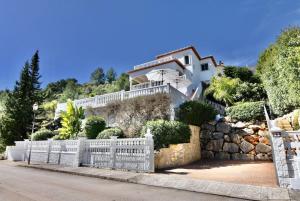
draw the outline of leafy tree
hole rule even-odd
[[[78,84],[72,80],[69,80],[67,83],[65,88],[63,92],[60,97],[60,101],[63,102],[65,102],[69,99],[73,100],[78,98],[79,97],[79,93]]]
[[[9,92],[10,91],[6,90],[4,91],[0,91],[0,118],[4,115],[5,109],[5,104],[8,98]]]
[[[213,77],[210,85],[205,91],[205,95],[207,95],[211,94],[216,100],[224,102],[226,105],[227,106],[228,106],[234,103],[234,96],[236,93],[237,88],[241,81],[237,78],[233,79],[226,77]]]
[[[234,95],[234,102],[242,102],[253,101],[257,101],[266,100],[267,98],[266,92],[263,87],[263,85],[258,83],[243,82],[239,84]]]
[[[103,68],[99,67],[94,71],[93,71],[90,77],[90,82],[97,85],[104,84],[105,82],[105,74]]]
[[[119,77],[116,82],[116,86],[117,85],[119,90],[129,90],[130,88],[129,75],[125,73],[122,73]]]
[[[116,72],[113,68],[109,68],[106,74],[106,78],[107,82],[111,84],[112,82],[116,80],[117,73]]]
[[[300,27],[292,27],[283,31],[274,44],[272,44],[260,55],[257,66],[257,71],[267,92],[268,98],[271,106],[275,114],[281,115],[290,111],[300,106],[300,78]]]
[[[260,82],[259,78],[255,75],[253,73],[250,69],[246,67],[232,66],[226,66],[224,69],[224,74],[226,77],[233,78],[238,78],[242,81],[247,82],[252,82],[256,83]]]
[[[68,101],[67,104],[67,108],[65,112],[62,112],[61,116],[62,120],[61,119],[62,128],[59,129],[59,138],[62,139],[68,139],[77,137],[78,133],[81,131],[81,127],[82,121],[80,120],[84,118],[84,109],[83,111],[82,107],[76,108],[78,107],[74,106],[72,101]]]
[[[72,82],[73,83],[78,84],[78,81],[74,78],[71,78],[67,79],[62,79],[58,81],[49,83],[43,91],[44,94],[46,99],[49,101],[51,101],[57,99],[58,99],[59,95],[62,94],[66,87],[68,83]]]

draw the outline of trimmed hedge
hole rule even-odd
[[[234,106],[230,107],[226,109],[227,114],[233,119],[239,120],[242,121],[261,120],[264,119],[264,108],[263,110],[264,103],[263,101],[260,101],[256,102],[248,102],[240,103]]]
[[[39,141],[46,140],[53,137],[53,135],[54,137],[56,133],[53,131],[46,129],[42,129],[38,131],[36,131],[36,132],[31,135],[33,135],[32,137],[33,141]]]
[[[95,139],[98,135],[101,132],[105,129],[106,125],[105,121],[102,117],[98,116],[90,116],[89,118],[88,116],[85,126],[85,133],[87,138],[90,139]]]
[[[189,127],[187,124],[177,121],[156,120],[154,121],[148,121],[144,127],[143,127],[141,135],[143,137],[146,133],[148,128],[150,129],[152,136],[153,134],[154,144],[154,149],[158,151],[159,149],[168,147],[171,144],[188,143],[190,140],[191,132]]]
[[[115,127],[116,128],[108,128],[104,130],[98,134],[97,139],[108,139],[112,136],[116,136],[120,138],[124,136],[124,135],[123,131],[119,128]]]
[[[188,101],[180,105],[176,112],[176,117],[177,115],[178,120],[184,122],[184,123],[193,125],[200,126],[204,123],[209,121],[214,120],[217,113],[215,109],[210,105],[206,103],[199,101]]]

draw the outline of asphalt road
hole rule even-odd
[[[105,180],[80,176],[71,175],[62,173],[51,172],[40,170],[14,166],[4,161],[0,161],[0,201],[196,201],[200,200],[213,201],[239,200],[241,199],[236,199],[212,195],[163,188],[153,187],[142,185]]]

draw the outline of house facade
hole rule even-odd
[[[138,96],[151,95],[157,93],[166,93],[170,94],[172,104],[171,108],[175,108],[185,101],[198,99],[201,95],[203,91],[203,85],[208,84],[213,76],[223,73],[223,64],[218,64],[213,56],[201,57],[193,45],[183,48],[159,55],[152,61],[134,66],[133,70],[129,70],[130,90],[128,91],[122,91],[78,100],[74,100],[74,104],[78,107],[89,108],[94,108],[105,107],[105,105],[114,101],[120,101]],[[58,117],[61,111],[66,111],[66,103],[61,103],[57,105],[56,113],[56,117]]]

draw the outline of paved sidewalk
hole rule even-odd
[[[37,165],[33,164],[29,165],[23,162],[12,163],[17,166],[40,169],[44,170],[51,171],[66,173],[77,175],[107,179],[124,182],[128,182],[133,183],[154,186],[184,190],[195,192],[211,194],[244,199],[253,200],[290,200],[289,192],[287,189],[281,188],[268,187],[239,184],[222,182],[185,178],[175,175],[150,174],[144,173],[138,173],[132,172],[103,169],[84,167],[72,168],[74,167],[65,167],[54,165],[41,164]]]

